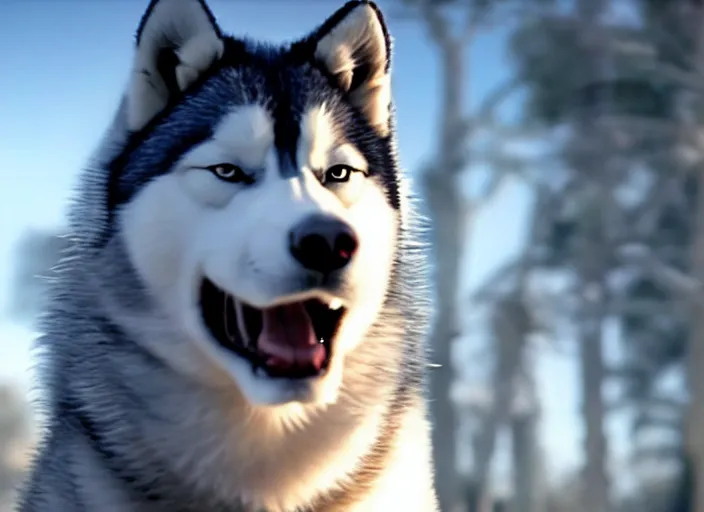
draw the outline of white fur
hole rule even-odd
[[[222,55],[224,44],[200,3],[196,0],[163,0],[156,4],[145,23],[134,59],[128,92],[128,107],[127,116],[129,128],[134,131],[141,129],[158,113],[166,106],[169,98],[169,92],[164,81],[157,70],[157,57],[164,48],[176,45],[175,52],[180,61],[175,70],[178,88],[182,91],[192,84],[211,63]]]
[[[360,64],[355,57],[362,54],[366,64],[370,65],[370,76],[355,89],[349,91],[350,101],[360,107],[374,128],[384,135],[388,134],[389,128],[391,93],[391,78],[385,67],[389,57],[382,25],[374,9],[368,5],[360,5],[351,12],[318,43],[315,54],[338,78],[345,89],[350,89],[354,69]]]
[[[354,361],[356,373],[347,379],[348,391],[327,407],[314,410],[296,403],[274,408],[255,408],[232,386],[206,390],[169,379],[150,379],[149,393],[142,398],[149,401],[152,414],[170,420],[154,424],[146,420],[142,425],[148,445],[141,448],[157,454],[171,466],[185,470],[209,493],[215,488],[219,497],[233,503],[243,499],[256,509],[264,508],[273,512],[289,512],[314,499],[318,493],[327,491],[347,482],[359,463],[359,456],[370,449],[381,430],[381,411],[364,405],[364,397],[374,397],[374,392],[389,392],[372,380],[359,377],[364,361]],[[88,495],[94,510],[130,510],[128,496],[122,494],[122,487],[111,486],[110,477],[93,453],[85,453],[85,446],[79,445],[70,449],[76,458],[75,474],[91,491]],[[155,353],[171,354],[180,352],[192,343],[177,333],[179,327],[165,321],[158,332],[136,328],[137,340],[150,343],[152,334],[169,347]],[[201,369],[200,378],[216,380],[219,376]],[[421,512],[431,509],[416,509]]]
[[[374,489],[366,499],[350,508],[348,512],[391,511],[416,511],[430,512],[436,510],[431,478],[428,470],[431,460],[431,452],[429,444],[420,442],[430,429],[429,421],[417,410],[412,410],[403,420],[404,426],[392,447],[392,453],[389,464],[380,480],[376,484]]]
[[[326,112],[324,104],[310,109],[302,115],[301,126],[301,135],[299,143],[297,158],[308,170],[323,169],[327,167],[331,149],[340,135],[337,131],[336,127]]]
[[[345,355],[359,343],[381,308],[394,254],[390,241],[395,238],[395,216],[381,187],[361,173],[354,173],[349,183],[326,189],[313,175],[311,168],[324,169],[341,162],[366,171],[366,162],[359,151],[340,137],[329,115],[320,107],[313,108],[303,116],[298,154],[303,165],[301,175],[285,179],[281,177],[273,147],[273,126],[269,115],[260,105],[235,109],[221,121],[212,138],[188,152],[170,173],[153,180],[125,208],[122,218],[127,248],[134,265],[167,313],[182,323],[185,330],[221,368],[233,377],[251,404],[267,405],[297,402],[323,405],[335,402],[342,379]],[[259,307],[305,298],[316,292],[304,288],[294,278],[301,271],[288,249],[289,231],[307,216],[317,212],[324,212],[337,216],[350,224],[358,236],[359,248],[347,271],[344,290],[337,297],[325,296],[327,300],[339,298],[349,310],[340,330],[333,361],[326,376],[300,381],[288,382],[253,373],[249,362],[219,348],[202,325],[198,303],[200,283],[205,276],[244,302]],[[249,169],[260,169],[257,176],[261,182],[250,188],[221,181],[203,167],[224,162],[246,163]]]
[[[341,164],[347,165],[359,171],[351,175],[349,181],[343,184],[331,184],[329,188],[345,206],[352,206],[364,191],[365,179],[364,175],[368,170],[368,164],[365,158],[354,145],[347,143],[338,143],[341,136],[331,117],[325,110],[325,105],[311,108],[302,116],[301,127],[301,138],[297,158],[304,171],[314,171]]]
[[[232,114],[226,117],[220,124],[213,136],[212,141],[223,157],[228,158],[247,169],[252,170],[260,170],[265,168],[267,156],[274,142],[274,135],[273,120],[269,112],[263,107],[259,105],[248,105],[235,108]],[[204,158],[212,160],[221,156],[207,153],[214,149],[208,145]],[[189,154],[189,158],[193,158],[194,154]]]

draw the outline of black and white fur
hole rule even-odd
[[[409,199],[398,168],[390,84],[390,38],[379,10],[372,2],[350,1],[308,37],[283,48],[224,36],[203,0],[152,0],[139,27],[133,68],[117,116],[85,174],[71,212],[71,248],[57,270],[41,343],[47,418],[43,437],[18,507],[21,512],[70,511],[392,511],[437,511],[424,391],[426,362],[422,339],[428,314],[423,253]],[[216,346],[199,317],[197,288],[203,276],[257,308],[313,296],[347,308],[329,370],[323,377],[289,381],[254,372],[246,361]],[[334,286],[314,286],[286,249],[287,232],[307,215],[321,212],[343,220],[358,234],[359,250]],[[226,183],[205,168],[225,162],[249,170],[253,185]],[[318,171],[340,163],[358,169],[347,183],[328,186],[319,180]]]

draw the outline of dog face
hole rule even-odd
[[[308,37],[285,48],[262,46],[223,36],[204,2],[197,0],[152,0],[139,29],[134,65],[126,98],[126,120],[130,135],[123,151],[110,164],[108,210],[114,233],[123,240],[129,260],[157,305],[192,342],[232,377],[248,401],[255,405],[333,402],[341,385],[345,356],[356,349],[382,309],[394,260],[399,224],[399,181],[391,128],[389,61],[390,43],[382,17],[373,3],[349,2]]]

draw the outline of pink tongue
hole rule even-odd
[[[315,335],[311,320],[302,303],[295,303],[262,310],[263,320],[262,330],[259,336],[257,344],[258,351],[267,358],[267,365],[279,368],[302,367],[313,367],[320,371],[325,360],[326,350],[323,345],[318,342]]]

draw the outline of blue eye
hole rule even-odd
[[[213,173],[217,177],[222,180],[232,183],[241,183],[250,184],[254,182],[253,178],[245,173],[241,168],[235,165],[227,163],[222,163],[206,167],[206,169]]]

